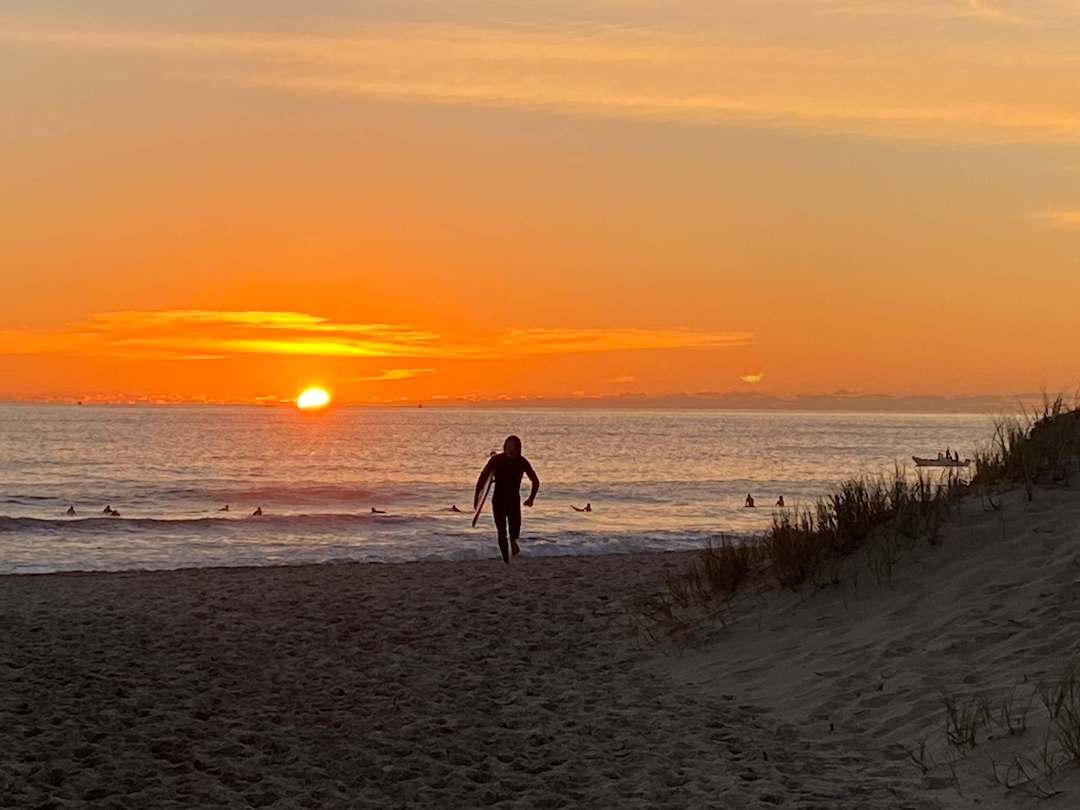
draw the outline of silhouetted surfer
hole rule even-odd
[[[504,562],[509,563],[511,553],[517,555],[520,551],[517,540],[520,536],[521,520],[520,484],[523,476],[527,476],[531,483],[531,492],[523,504],[527,507],[532,507],[540,485],[539,478],[526,458],[522,454],[522,444],[520,438],[511,434],[503,443],[503,452],[492,456],[478,478],[473,504],[479,505],[484,492],[485,485],[489,474],[494,475],[494,492],[492,496],[492,507],[498,535],[498,544]]]
[[[371,514],[386,514],[385,511],[374,508],[376,507],[371,507]]]
[[[220,512],[229,512],[231,507],[227,504],[217,510]]]
[[[77,514],[75,509],[73,506],[69,506],[69,508],[67,509],[65,514],[69,516],[74,516]]]
[[[781,508],[785,507],[785,503],[784,498],[782,495],[778,498],[776,505],[777,507],[781,507]]]
[[[256,508],[252,514],[253,517],[263,516],[263,511],[260,506]]]
[[[573,510],[577,512],[592,512],[591,503],[587,503],[584,507],[579,507],[575,505],[571,505]]]
[[[456,513],[461,513],[462,511],[455,505],[457,504],[453,504],[449,509],[448,511]]]
[[[744,504],[745,508],[755,508],[755,503],[752,495],[748,493]]]

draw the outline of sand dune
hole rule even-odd
[[[704,626],[698,645],[677,651],[638,647],[627,620],[626,602],[686,565],[683,554],[522,560],[507,570],[498,562],[428,563],[4,577],[0,583],[0,807],[537,807],[891,808],[1077,806],[1079,782],[1066,767],[1049,802],[994,784],[988,760],[1035,746],[1046,723],[1035,704],[1025,733],[985,740],[962,758],[943,741],[944,715],[940,693],[995,695],[1055,670],[1076,650],[1080,600],[1080,497],[1051,490],[1029,505],[1010,498],[1001,514],[972,502],[946,533],[944,545],[897,569],[893,587],[870,585],[799,595],[774,593],[743,601],[734,627]],[[927,734],[928,771],[922,774],[905,751]]]
[[[1067,490],[1040,490],[1031,504],[1018,492],[1005,497],[1001,512],[970,498],[946,529],[942,547],[920,546],[916,561],[898,566],[892,585],[878,586],[872,573],[864,569],[858,584],[801,595],[773,595],[735,610],[740,617],[732,631],[718,634],[700,648],[653,664],[654,671],[668,675],[703,698],[728,693],[798,727],[809,740],[836,741],[853,750],[876,750],[919,771],[907,750],[929,765],[923,784],[945,807],[1080,807],[1080,770],[1064,761],[1051,789],[1061,793],[1044,800],[1036,794],[1050,791],[1047,782],[1006,790],[994,780],[994,762],[1002,779],[1023,782],[1014,765],[1017,754],[1028,768],[1037,762],[1049,726],[1047,713],[1038,698],[1038,683],[1052,683],[1080,649],[1080,494]],[[993,715],[978,726],[974,748],[950,746],[946,734],[946,694],[960,707],[974,707],[984,698]],[[1002,702],[1009,702],[1011,719],[1004,720]]]

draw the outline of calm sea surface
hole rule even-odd
[[[307,415],[288,408],[4,406],[0,408],[0,573],[168,568],[221,565],[269,565],[338,560],[466,559],[498,556],[489,512],[470,529],[472,492],[478,471],[508,432],[518,433],[543,485],[535,509],[525,511],[523,549],[531,555],[601,553],[698,548],[721,535],[746,537],[767,527],[777,497],[783,495],[789,507],[818,496],[843,477],[891,470],[894,462],[952,447],[967,456],[989,439],[993,429],[988,415],[849,414],[784,412],[382,409],[342,408]],[[754,494],[759,509],[743,509],[746,493]],[[595,511],[581,515],[570,508],[588,502]],[[106,504],[120,512],[120,518],[101,515]]]

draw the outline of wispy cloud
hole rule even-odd
[[[607,382],[614,385],[623,385],[632,383],[636,381],[636,377],[629,375],[622,375],[609,379]]]
[[[385,369],[375,375],[350,378],[341,382],[391,382],[407,380],[429,375],[435,373],[435,369],[429,368],[393,368],[391,369]]]
[[[482,340],[432,332],[411,325],[340,322],[306,313],[283,311],[168,310],[103,313],[69,329],[49,332],[15,331],[0,332],[0,354],[62,353],[125,358],[213,359],[241,355],[270,355],[357,358],[418,358],[437,360],[499,359],[518,356],[673,349],[714,348],[748,344],[754,335],[744,332],[707,332],[684,329],[515,329],[493,334]],[[432,372],[427,368],[394,368],[367,380],[372,381],[399,380]]]
[[[1019,141],[1080,142],[1080,113],[1071,79],[1080,65],[1074,48],[1037,42],[936,47],[929,44],[851,44],[826,47],[790,44],[741,45],[715,35],[600,28],[570,34],[540,27],[381,24],[334,35],[199,33],[47,28],[14,22],[0,26],[0,39],[29,46],[128,54],[181,62],[199,76],[295,93],[460,106],[492,106],[637,119],[707,123],[732,122],[874,136],[985,142]],[[970,0],[898,0],[863,3],[823,2],[813,8],[830,13],[946,14],[1016,22],[1026,20],[1015,6]]]
[[[763,381],[765,377],[765,373],[754,373],[742,375],[739,378],[742,382],[750,384],[757,384]]]
[[[1050,227],[1065,229],[1080,229],[1080,209],[1066,209],[1062,210],[1051,210],[1039,212],[1033,215],[1034,219],[1041,223]]]
[[[753,334],[744,332],[712,333],[681,329],[534,329],[508,331],[497,342],[502,351],[512,354],[558,354],[669,349],[711,348],[747,345],[753,341]]]
[[[896,16],[962,20],[966,19],[1008,25],[1031,25],[1041,18],[1036,4],[1029,2],[1024,5],[1016,3],[994,2],[990,0],[863,0],[857,3],[850,0],[817,0],[818,7],[825,13],[865,16]]]

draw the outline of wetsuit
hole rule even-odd
[[[520,486],[523,475],[527,475],[531,482],[530,500],[535,497],[539,489],[539,479],[528,460],[522,456],[512,457],[503,452],[491,457],[481,473],[477,483],[475,502],[479,502],[486,477],[490,473],[494,474],[494,491],[492,497],[492,507],[498,535],[498,543],[504,562],[509,562],[509,541],[515,541],[520,537],[521,517]]]

